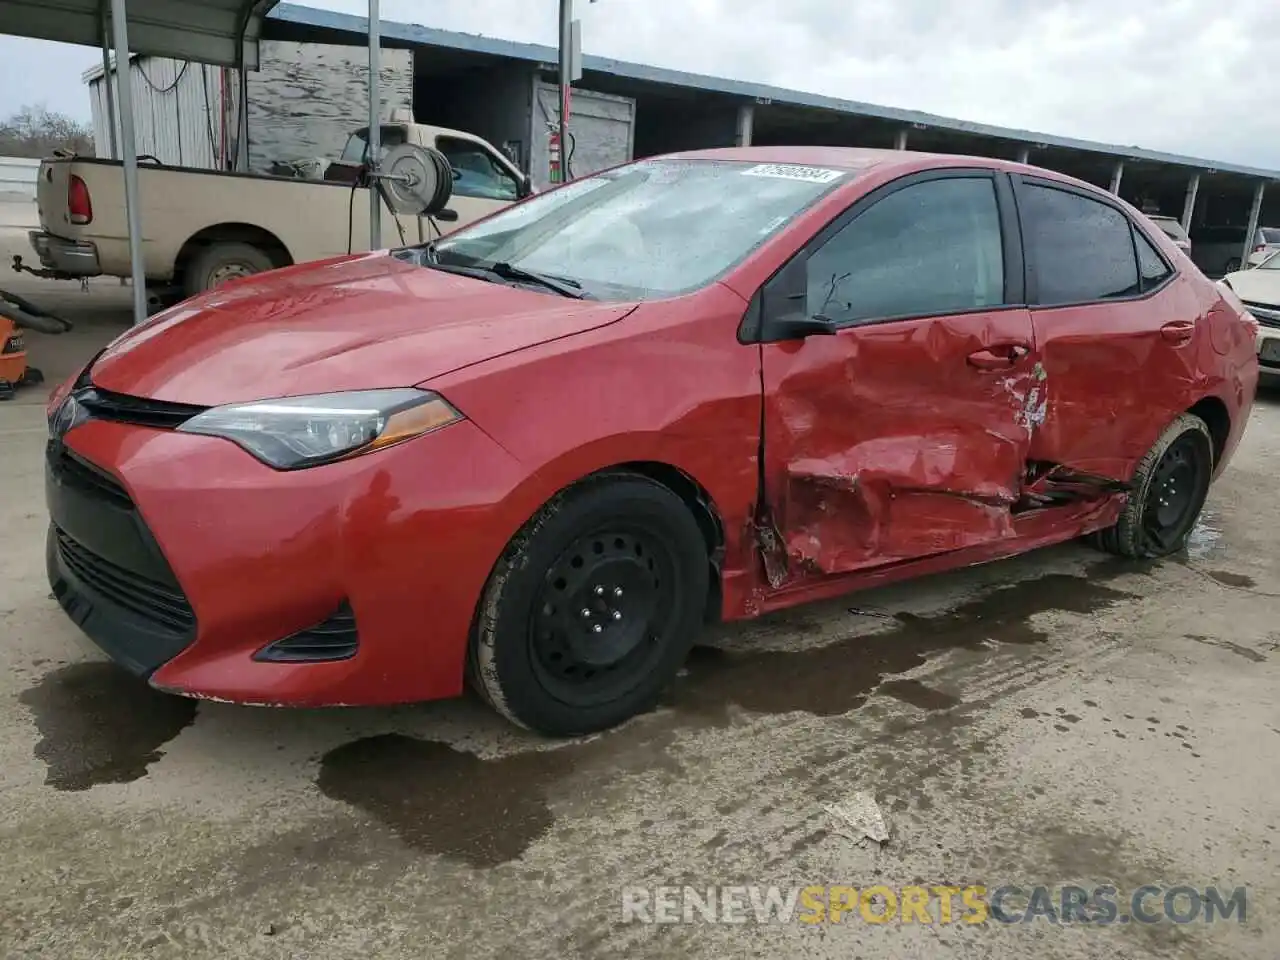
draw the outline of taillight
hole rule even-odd
[[[71,223],[81,225],[90,223],[93,218],[92,204],[88,188],[82,178],[74,174],[69,177],[68,188],[68,210]]]
[[[1267,244],[1259,244],[1255,246],[1253,253],[1258,253],[1263,251],[1267,248]]]

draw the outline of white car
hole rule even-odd
[[[1255,267],[1272,256],[1280,250],[1280,228],[1268,227],[1260,227],[1255,236],[1254,248],[1247,259],[1248,266]]]
[[[1228,287],[1240,298],[1259,324],[1257,344],[1261,378],[1271,385],[1280,386],[1280,250],[1276,250],[1252,268],[1228,274],[1219,282]]]

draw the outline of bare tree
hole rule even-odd
[[[51,111],[41,103],[34,106],[25,106],[0,124],[0,156],[39,158],[47,157],[56,149],[69,150],[83,156],[94,156],[93,135],[89,126],[65,115]]]

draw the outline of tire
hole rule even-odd
[[[1126,506],[1116,524],[1095,534],[1091,539],[1100,549],[1126,558],[1156,558],[1170,555],[1183,549],[1204,505],[1213,473],[1214,449],[1210,431],[1202,419],[1192,414],[1181,414],[1162,434],[1137,467]],[[1170,474],[1171,463],[1180,457],[1186,460]],[[1177,490],[1178,484],[1186,484],[1182,490]]]
[[[229,280],[275,269],[273,260],[264,250],[249,243],[227,241],[213,243],[196,254],[184,272],[183,285],[187,296],[193,296],[213,288]]]
[[[703,622],[708,588],[709,567],[706,543],[692,514],[680,497],[652,479],[628,472],[595,476],[556,495],[516,534],[495,566],[481,599],[467,662],[468,681],[495,710],[518,725],[548,736],[583,735],[612,727],[651,708],[682,665]]]

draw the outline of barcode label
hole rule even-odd
[[[845,171],[801,165],[779,164],[758,164],[744,171],[742,175],[795,180],[816,183],[829,183],[841,177]]]

